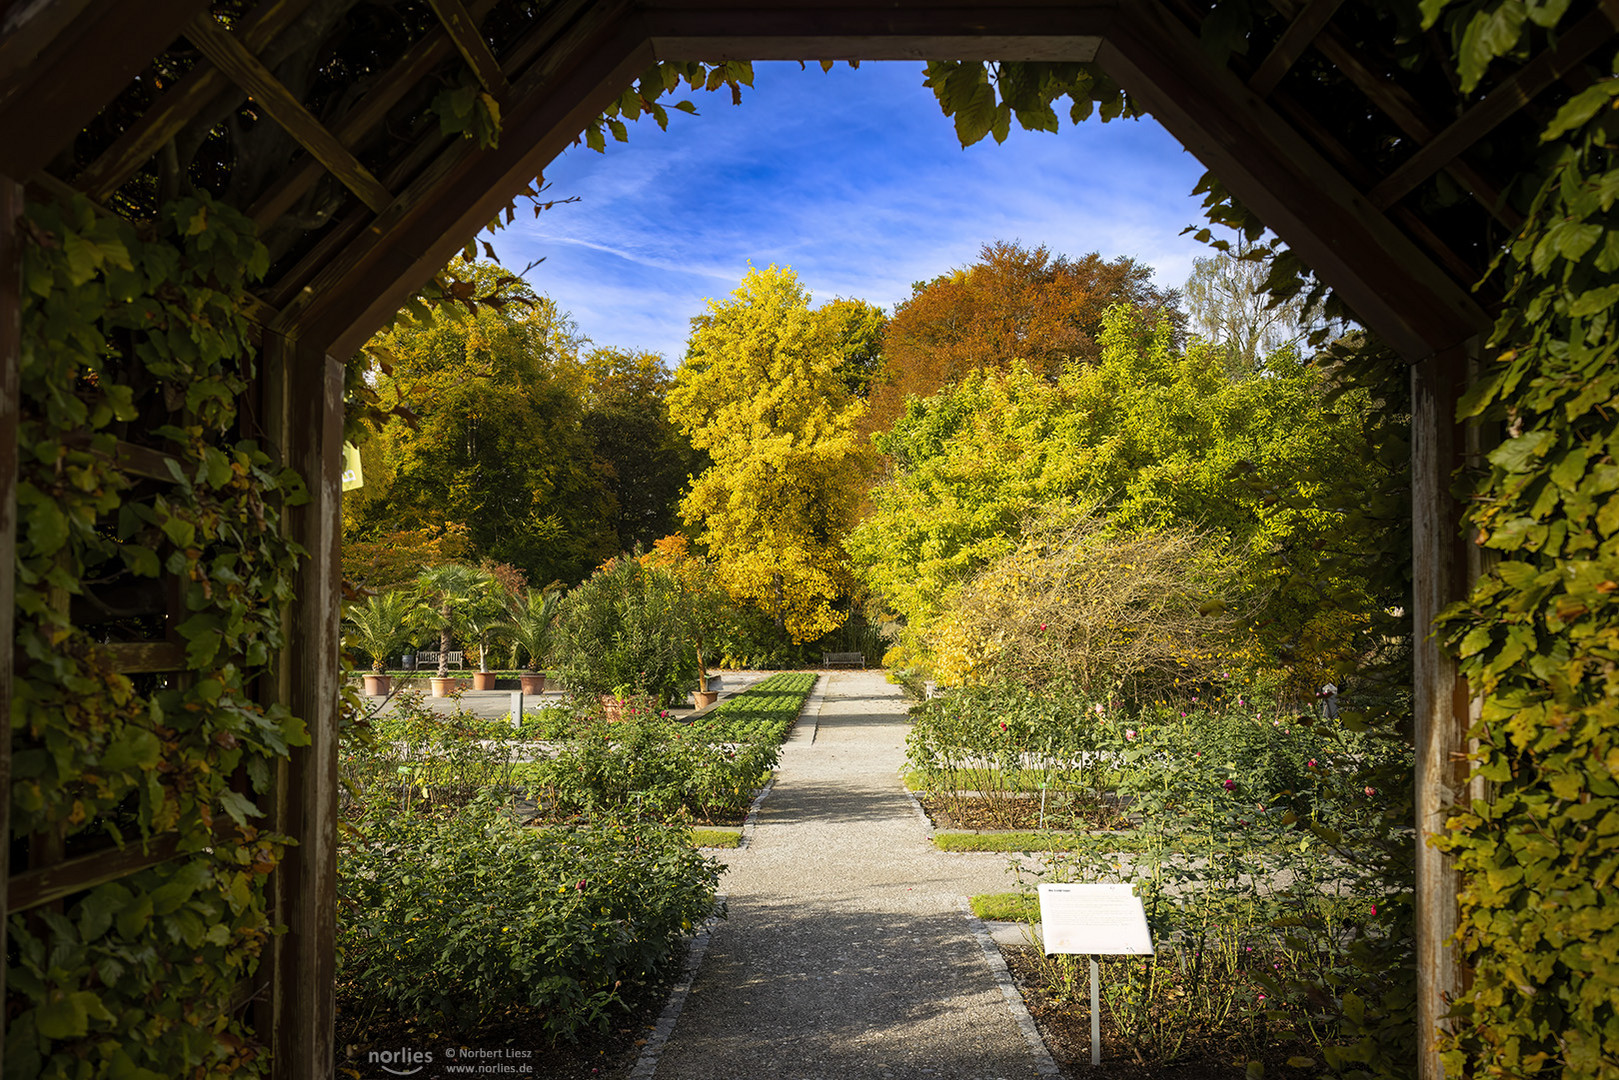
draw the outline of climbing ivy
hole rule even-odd
[[[99,214],[81,197],[66,205],[30,205],[25,221],[19,446],[16,663],[13,709],[12,836],[28,839],[41,859],[173,840],[178,856],[140,872],[11,917],[5,1073],[14,1076],[160,1078],[259,1075],[269,1066],[266,1049],[226,1006],[276,932],[267,916],[263,884],[288,840],[263,828],[256,797],[269,791],[277,761],[308,740],[301,720],[257,700],[250,688],[283,644],[279,615],[289,600],[298,547],[283,536],[281,510],[304,499],[302,483],[238,430],[238,398],[248,388],[253,353],[242,303],[247,282],[263,274],[268,258],[246,218],[202,195],[169,203],[155,221],[136,224]],[[184,646],[184,675],[122,675],[106,642],[161,638],[167,633]],[[167,481],[145,478],[127,468],[120,444],[137,443],[166,457]],[[137,613],[161,608],[165,591],[175,596],[169,617]]]
[[[1493,357],[1462,403],[1459,413],[1505,435],[1471,485],[1469,536],[1501,559],[1439,622],[1473,692],[1482,699],[1473,768],[1491,787],[1492,797],[1457,809],[1444,842],[1464,876],[1458,942],[1473,979],[1454,1007],[1451,1032],[1443,1041],[1448,1071],[1479,1076],[1619,1077],[1619,968],[1619,906],[1613,888],[1619,862],[1619,594],[1619,413],[1619,329],[1613,314],[1619,295],[1619,80],[1609,77],[1572,96],[1542,133],[1546,161],[1526,223],[1498,261],[1510,285],[1490,342]],[[1494,57],[1520,51],[1528,24],[1555,25],[1565,4],[1469,3],[1446,21],[1469,88]],[[1447,5],[1424,0],[1430,23]]]

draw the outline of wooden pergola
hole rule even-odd
[[[1339,0],[1279,0],[1246,30],[1246,49],[1221,60],[1200,39],[1213,6],[1203,0],[427,0],[393,5],[386,28],[357,0],[10,0],[0,15],[0,568],[15,563],[20,207],[81,192],[111,213],[138,216],[166,186],[190,178],[252,217],[272,255],[272,268],[249,312],[262,340],[256,397],[263,438],[308,479],[311,501],[294,515],[294,537],[305,549],[288,649],[264,692],[305,718],[314,737],[283,776],[274,826],[301,841],[271,878],[275,918],[290,927],[241,998],[272,1045],[278,1077],[332,1075],[340,597],[339,543],[344,364],[447,261],[515,199],[639,74],[660,61],[902,59],[1094,61],[1175,135],[1412,365],[1416,624],[1421,629],[1479,573],[1477,548],[1463,542],[1449,477],[1478,448],[1479,435],[1453,423],[1454,407],[1489,321],[1491,299],[1471,290],[1515,227],[1513,162],[1474,152],[1492,134],[1542,122],[1549,108],[1594,76],[1585,63],[1604,44],[1613,53],[1619,0],[1594,4],[1542,52],[1461,96],[1436,34],[1421,66],[1360,43],[1395,33],[1375,10]],[[1469,694],[1451,658],[1419,631],[1416,660],[1418,835],[1438,832],[1464,781]],[[1456,880],[1440,853],[1419,842],[1418,889],[1422,1024],[1433,1031],[1464,975],[1446,942],[1456,924]],[[49,850],[10,870],[3,918],[167,857],[161,844],[141,855],[52,860]],[[470,77],[500,104],[501,138],[492,149],[442,131],[424,111],[433,90]],[[114,647],[124,671],[162,672],[183,666],[177,645],[154,641]],[[0,573],[0,629],[11,638],[14,581]],[[0,654],[0,706],[11,699],[11,651]],[[1441,1076],[1437,1055],[1426,1053],[1420,1075]],[[0,743],[0,776],[9,776],[9,747]]]

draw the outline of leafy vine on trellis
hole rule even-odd
[[[286,838],[262,829],[254,797],[269,791],[276,761],[309,739],[284,706],[259,704],[250,688],[283,644],[280,620],[300,550],[281,534],[281,509],[303,498],[302,482],[251,441],[236,438],[238,399],[249,383],[253,353],[241,307],[247,282],[265,271],[266,254],[245,217],[203,196],[170,203],[158,221],[138,225],[96,213],[87,201],[30,206],[25,220],[12,812],[14,836],[48,836],[69,853],[110,840],[138,847],[167,836],[177,841],[178,857],[12,918],[5,1071],[21,1076],[242,1076],[266,1071],[266,1049],[226,1006],[274,933],[265,909],[264,880],[279,860]],[[121,675],[106,640],[166,632],[184,644],[186,676]],[[173,584],[181,611],[167,620],[118,617],[95,595],[110,584],[134,591],[153,580]],[[120,439],[140,442],[171,460],[169,483],[140,478],[120,463]]]

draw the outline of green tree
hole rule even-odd
[[[424,613],[421,601],[407,589],[392,589],[370,596],[347,607],[344,617],[349,640],[369,655],[375,672],[379,674],[385,672],[387,659],[403,644],[422,621]]]
[[[635,691],[647,693],[664,703],[673,702],[690,690],[696,680],[695,660],[687,641],[680,605],[680,587],[670,573],[625,556],[609,560],[595,574],[569,592],[560,605],[553,645],[556,671],[571,694],[588,697]]]
[[[557,587],[551,587],[544,590],[531,589],[511,597],[508,606],[509,635],[512,643],[511,662],[514,666],[522,663],[524,671],[537,672],[545,664],[551,652],[562,593]]]
[[[695,319],[688,352],[669,397],[671,413],[697,449],[707,452],[712,463],[694,482],[681,511],[717,565],[721,582],[730,594],[763,610],[797,642],[813,640],[841,624],[846,614],[839,606],[851,583],[842,541],[852,524],[868,475],[870,454],[854,430],[863,407],[845,381],[846,352],[840,333],[849,324],[842,308],[811,309],[809,295],[791,269],[750,269],[727,301],[709,301],[707,313]]]
[[[680,500],[688,478],[705,464],[670,417],[666,400],[674,379],[659,355],[603,348],[592,350],[579,364],[585,407],[583,426],[601,468],[604,481],[616,504],[612,522],[619,552],[647,546],[678,528]]]
[[[1263,601],[1259,624],[1267,652],[1287,664],[1327,656],[1337,661],[1370,645],[1370,613],[1398,602],[1375,590],[1364,559],[1383,542],[1397,508],[1382,506],[1373,494],[1386,486],[1388,465],[1366,445],[1358,414],[1372,407],[1363,396],[1339,393],[1322,369],[1305,365],[1288,349],[1268,356],[1262,377],[1233,378],[1213,345],[1197,340],[1181,350],[1167,321],[1149,333],[1132,310],[1120,307],[1106,319],[1098,362],[1068,367],[1054,383],[1019,365],[1008,371],[978,371],[929,398],[912,398],[891,432],[875,440],[892,461],[889,474],[872,492],[873,513],[852,532],[848,545],[861,578],[906,617],[911,646],[923,639],[962,584],[994,560],[1016,551],[1025,523],[1038,508],[1080,504],[1099,507],[1122,535],[1172,528],[1216,529],[1227,541],[1231,572],[1244,595]]]
[[[437,675],[441,678],[448,676],[448,655],[454,642],[467,632],[467,615],[498,587],[489,575],[465,564],[451,563],[423,569],[418,575],[417,582],[428,615],[427,624],[439,633],[440,639]]]
[[[362,542],[409,530],[456,524],[464,528],[470,557],[514,564],[533,580],[576,580],[617,546],[611,528],[611,497],[598,473],[588,434],[573,360],[581,341],[572,325],[549,299],[535,295],[525,282],[501,276],[499,269],[481,262],[473,267],[480,287],[504,298],[502,306],[483,305],[473,314],[440,308],[421,319],[401,323],[374,338],[366,350],[375,362],[375,391],[385,406],[406,405],[417,417],[414,426],[398,416],[387,421],[362,450],[367,485],[354,494],[346,519],[345,539]]]

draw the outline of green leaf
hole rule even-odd
[[[120,738],[108,746],[101,757],[101,768],[110,772],[119,772],[134,768],[149,770],[155,768],[161,758],[162,743],[153,732],[139,728],[128,728]]]
[[[1527,471],[1532,463],[1542,456],[1556,438],[1550,431],[1536,430],[1505,441],[1488,455],[1491,463],[1510,473],[1521,473]]]
[[[60,1040],[83,1037],[88,1034],[88,1017],[83,1003],[78,994],[70,994],[64,997],[41,1004],[35,1011],[35,1026],[39,1033],[49,1039]]]
[[[242,825],[247,824],[247,817],[263,817],[263,812],[249,799],[237,792],[226,790],[220,793],[219,798],[221,806],[233,820]]]
[[[1585,124],[1602,108],[1610,104],[1613,98],[1619,95],[1619,79],[1608,79],[1588,87],[1564,104],[1541,135],[1541,142],[1550,142]]]
[[[1494,8],[1479,12],[1467,26],[1458,52],[1459,68],[1463,93],[1472,93],[1492,61],[1517,47],[1527,13],[1521,0],[1506,0]]]

